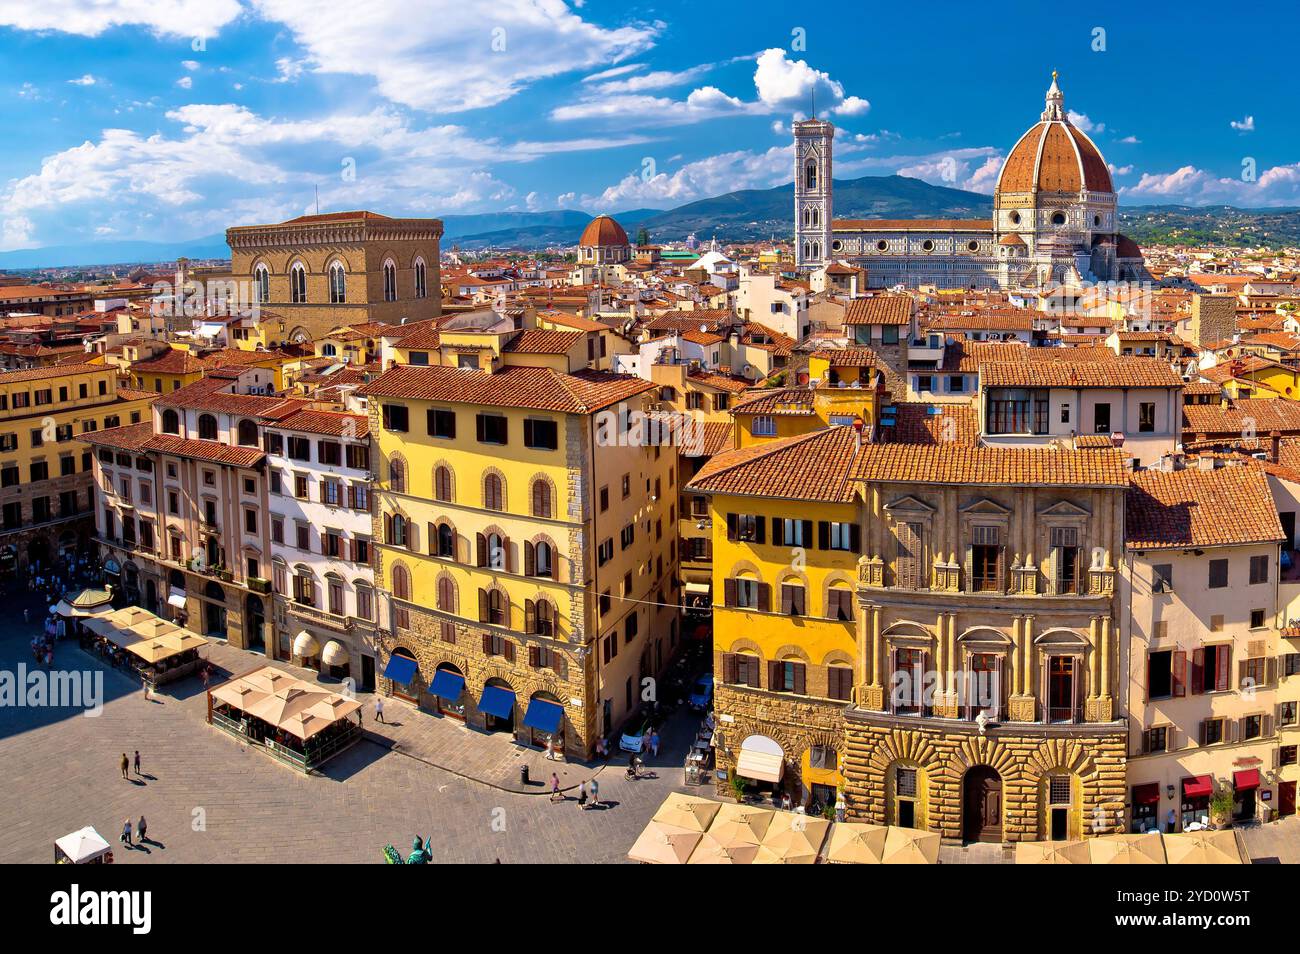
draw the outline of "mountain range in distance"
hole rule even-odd
[[[742,190],[698,200],[667,210],[643,208],[611,212],[634,242],[639,229],[645,228],[653,242],[681,241],[693,233],[701,242],[715,238],[727,242],[789,239],[793,222],[793,182],[775,188]],[[1140,244],[1234,245],[1275,248],[1300,245],[1300,208],[1246,209],[1224,206],[1120,206],[1120,230]],[[834,210],[840,218],[989,218],[992,197],[896,176],[870,176],[834,182]],[[520,211],[443,215],[443,248],[536,250],[574,245],[592,215],[575,209],[532,212]],[[230,256],[222,233],[180,242],[134,240],[89,242],[0,252],[0,269],[12,270],[173,261],[178,255],[193,259],[221,259]]]

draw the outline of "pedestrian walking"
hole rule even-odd
[[[585,781],[580,782],[578,800],[578,807],[582,810],[586,809],[588,798],[587,789],[587,785]]]
[[[23,613],[24,622],[25,624],[30,622],[30,608],[24,608]]]
[[[558,775],[553,772],[551,776],[551,802],[559,801],[563,799],[560,789]]]
[[[146,818],[142,815],[141,815],[137,825],[137,838],[140,843],[143,843],[147,841],[147,825]]]
[[[375,700],[375,717],[377,722],[381,724],[386,724],[383,715],[383,700],[382,696],[376,695]]]
[[[122,777],[125,779],[129,778],[128,772],[130,764],[126,753],[122,753],[121,760],[121,769]]]
[[[590,783],[590,794],[592,807],[598,807],[600,803],[599,796],[599,786],[597,780],[593,778]]]
[[[650,746],[652,756],[657,757],[659,753],[660,742],[660,738],[657,730],[653,730],[651,735]]]
[[[122,833],[120,839],[121,842],[129,847],[132,843],[132,823],[129,818],[124,821]]]
[[[134,756],[134,772],[137,776],[141,775],[141,759],[139,751],[135,749]]]

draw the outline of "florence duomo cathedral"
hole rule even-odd
[[[796,260],[799,267],[811,271],[838,259],[867,269],[872,286],[931,284],[946,288],[1034,287],[1117,281],[1150,282],[1138,245],[1117,231],[1117,199],[1107,165],[1094,142],[1067,116],[1055,72],[1040,119],[1020,137],[1003,164],[994,190],[992,219],[923,219],[881,220],[833,219],[832,160],[834,126],[825,120],[811,119],[794,123]]]

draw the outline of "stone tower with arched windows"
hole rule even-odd
[[[811,119],[794,122],[795,175],[796,267],[809,270],[825,265],[830,255],[832,208],[832,187],[831,176],[834,129],[832,124],[822,120]]]

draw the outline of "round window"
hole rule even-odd
[[[836,251],[840,251],[842,248],[842,242],[838,240],[832,241],[832,250]]]
[[[886,251],[888,247],[888,243],[884,240],[881,240],[876,243],[877,250],[882,251]]]
[[[1065,213],[1059,211],[1052,214],[1051,220],[1052,224],[1059,226],[1066,224],[1066,217]]]
[[[934,247],[934,242],[931,240],[925,240],[922,244],[922,249],[927,252],[933,251]]]
[[[968,243],[968,250],[972,252],[977,251],[979,247],[979,243],[973,240]]]
[[[1010,220],[1013,224],[1019,224],[1021,220],[1020,214],[1016,211],[1012,211],[1009,216]]]

